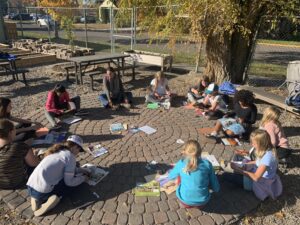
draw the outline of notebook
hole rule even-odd
[[[149,135],[155,133],[157,130],[147,125],[145,126],[141,127],[138,129]]]
[[[106,177],[109,173],[109,172],[92,164],[85,164],[81,167],[86,169],[91,173],[90,178],[88,181],[85,182],[88,183],[90,185],[95,186],[97,184]]]
[[[160,186],[158,182],[154,180],[147,183],[137,183],[137,186],[134,188],[133,193],[134,194],[138,197],[143,196],[151,197],[152,196],[159,197],[160,195]]]

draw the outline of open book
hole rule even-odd
[[[124,125],[121,123],[114,123],[110,125],[110,129],[111,133],[118,133],[124,131],[125,129]]]
[[[86,164],[81,167],[86,169],[91,173],[90,178],[86,183],[88,183],[90,185],[95,186],[97,184],[109,174],[109,172],[92,164]]]
[[[63,142],[65,140],[67,132],[59,132],[51,131],[51,132],[47,134],[44,138],[40,139],[35,139],[32,144],[32,146],[36,145],[49,144],[53,144]]]
[[[87,150],[91,155],[93,155],[94,158],[98,157],[104,154],[108,153],[108,150],[103,147],[99,144],[98,144],[94,146],[92,145],[90,145]]]
[[[82,118],[75,116],[73,116],[62,120],[62,122],[63,122],[70,125],[74,123],[78,122],[82,120]]]
[[[168,193],[168,195],[174,192],[175,190],[176,192],[177,184],[175,180],[170,180],[168,179],[168,175],[167,173],[162,175],[157,176],[155,180],[158,182],[159,182],[160,186],[160,190],[166,192],[167,195]]]
[[[211,155],[207,152],[202,152],[201,157],[203,159],[205,159],[209,161],[209,163],[210,161],[212,165],[214,169],[215,170],[219,170],[221,167],[218,161],[215,157],[214,155]]]
[[[240,146],[241,144],[237,138],[221,138],[222,143],[227,146],[234,146],[238,145]]]
[[[160,186],[158,182],[154,180],[147,183],[138,183],[133,192],[135,195],[136,196],[154,196],[159,197],[160,195]]]

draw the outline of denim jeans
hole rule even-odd
[[[70,194],[70,189],[72,189],[72,187],[70,187],[65,184],[63,179],[56,185],[55,185],[52,191],[48,193],[43,193],[36,191],[36,190],[29,186],[27,186],[27,191],[28,189],[29,196],[35,199],[39,202],[39,204],[46,202],[51,195],[56,195],[60,197],[66,196],[69,192]]]

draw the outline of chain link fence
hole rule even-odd
[[[178,64],[191,65],[195,65],[196,57],[198,51],[198,46],[194,43],[184,40],[176,42],[172,49],[168,47],[168,39],[160,40],[146,30],[142,30],[140,26],[139,8],[119,9],[114,7],[80,8],[54,8],[28,7],[26,8],[9,8],[8,13],[5,17],[5,22],[16,23],[19,38],[41,38],[48,39],[52,42],[58,43],[69,44],[71,36],[75,45],[92,48],[96,51],[107,52],[121,52],[131,49],[154,52],[172,54],[174,57],[174,62]],[[280,80],[285,79],[288,61],[300,60],[300,17],[297,24],[293,23],[286,18],[282,18],[275,23],[271,18],[263,18],[257,37],[257,40],[248,71],[249,76],[264,77],[271,77]],[[57,19],[52,15],[68,16],[72,21],[69,31],[73,34],[68,34],[68,29],[62,24],[61,20],[54,22]],[[205,66],[205,42],[202,48],[201,57],[201,66]]]

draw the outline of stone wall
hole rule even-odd
[[[85,48],[77,46],[74,46],[74,49],[71,50],[69,45],[53,43],[48,42],[48,40],[38,39],[40,40],[25,39],[21,39],[14,42],[13,43],[13,47],[15,48],[29,50],[32,52],[36,53],[40,53],[54,55],[59,59],[67,59],[71,57],[90,55],[94,55],[95,54],[93,49],[91,48]]]

